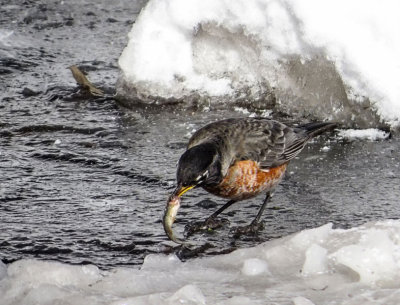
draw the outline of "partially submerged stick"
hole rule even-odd
[[[85,90],[93,96],[98,97],[103,97],[105,93],[101,90],[95,87],[86,77],[83,73],[76,65],[73,65],[69,67],[71,71],[74,78],[79,85]]]

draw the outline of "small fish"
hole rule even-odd
[[[175,236],[173,231],[172,230],[172,224],[174,223],[179,207],[180,207],[181,197],[174,194],[170,196],[164,213],[163,222],[164,229],[167,235],[170,239],[176,243],[180,244],[184,244],[185,242]]]

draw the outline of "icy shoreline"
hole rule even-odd
[[[287,304],[397,304],[400,300],[400,220],[387,220],[349,229],[333,229],[331,224],[307,230],[282,238],[266,242],[253,248],[241,249],[225,255],[203,258],[182,262],[174,255],[148,255],[140,269],[118,268],[108,271],[102,271],[92,265],[84,265],[76,266],[55,262],[32,260],[21,260],[8,265],[0,264],[0,291],[2,305],[21,304],[53,304],[57,302],[74,305],[103,304],[193,304]]]

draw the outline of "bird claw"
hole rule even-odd
[[[228,224],[229,224],[229,220],[225,219],[211,218],[209,218],[204,221],[196,222],[188,224],[185,227],[184,233],[185,237],[187,237],[201,231],[209,231],[217,229]]]
[[[262,222],[252,222],[252,223],[246,226],[235,227],[230,230],[234,237],[239,237],[242,235],[257,235],[260,231],[264,229],[264,223]]]

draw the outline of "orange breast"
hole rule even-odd
[[[213,187],[203,187],[209,192],[215,195],[226,198],[238,200],[246,199],[255,196],[261,192],[273,189],[282,179],[287,167],[287,163],[281,165],[267,170],[261,170],[257,162],[249,160],[238,161],[230,167],[227,174],[224,178],[221,183]]]

